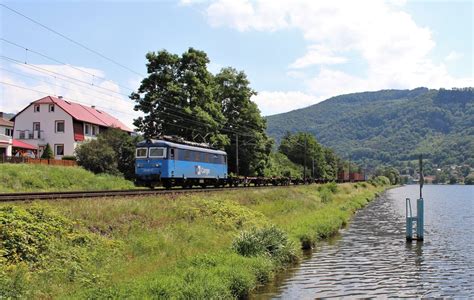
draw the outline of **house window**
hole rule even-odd
[[[91,125],[92,132],[92,136],[95,136],[99,134],[99,130],[98,126],[94,125]]]
[[[54,112],[55,107],[54,104],[49,104],[49,112]]]
[[[5,128],[5,135],[9,136],[13,136],[13,129],[7,128]]]
[[[25,139],[25,131],[20,131],[19,134],[19,139]]]
[[[85,124],[84,131],[85,135],[90,135],[90,130],[91,132],[90,125],[91,124]]]
[[[58,120],[60,121],[55,121],[55,132],[58,133],[64,133],[65,129],[65,127],[64,120]]]
[[[40,122],[33,122],[33,133],[29,134],[31,135],[30,139],[37,139],[41,138]]]
[[[55,144],[55,156],[63,156],[64,154],[64,144]]]
[[[35,104],[34,107],[34,112],[40,112],[40,105],[39,104]]]

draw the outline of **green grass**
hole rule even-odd
[[[386,186],[375,184],[316,185],[271,189],[264,188],[242,192],[229,191],[183,195],[112,199],[86,199],[78,201],[57,201],[0,205],[0,252],[2,256],[0,272],[0,297],[61,298],[164,298],[178,299],[201,298],[245,298],[259,285],[267,283],[278,270],[296,262],[302,253],[301,249],[312,246],[321,239],[333,235],[348,222],[354,211],[362,207]],[[28,259],[11,253],[19,253],[25,250],[35,254]],[[44,263],[36,263],[34,257],[41,257]],[[25,239],[34,238],[40,242],[32,243]]]
[[[23,164],[0,164],[0,192],[25,192],[48,191],[88,190],[117,189],[129,189],[134,188],[134,184],[122,178],[109,175],[96,175],[80,167],[68,167],[41,165]]]

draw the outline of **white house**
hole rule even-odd
[[[14,121],[14,139],[25,142],[37,146],[41,157],[47,143],[49,143],[57,160],[66,155],[73,155],[77,145],[86,140],[95,138],[101,132],[111,127],[115,127],[130,133],[133,131],[117,119],[107,113],[92,106],[91,107],[64,100],[60,97],[47,96],[31,103],[11,119]]]
[[[13,133],[13,131],[14,123],[6,119],[4,119],[3,112],[0,112],[0,157],[3,156],[11,156],[12,154],[13,138],[12,139]]]

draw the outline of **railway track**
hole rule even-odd
[[[184,188],[174,189],[143,189],[121,190],[82,191],[52,192],[5,193],[0,193],[0,202],[24,201],[33,200],[49,200],[70,199],[93,198],[114,197],[135,196],[160,195],[186,193],[212,192],[215,191],[226,191],[246,189],[269,188],[277,188],[288,187],[286,186],[239,186],[238,187],[220,188],[190,188],[182,189]]]

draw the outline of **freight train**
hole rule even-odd
[[[300,184],[318,182],[324,182],[324,180],[316,180],[309,178],[305,180],[301,178],[283,177],[253,177],[233,176],[228,174],[227,159],[227,152],[209,148],[204,145],[180,140],[171,139],[148,139],[137,144],[135,155],[136,156],[135,165],[136,184],[139,186],[146,186],[152,188],[159,186],[167,188],[178,186],[185,188],[190,188],[194,186],[200,186],[204,188],[208,186],[220,187],[227,186],[252,185],[256,186],[267,185],[281,185]],[[351,174],[347,173],[347,181],[344,173],[340,179],[338,175],[338,182],[355,181],[360,181],[360,174],[356,173]]]

